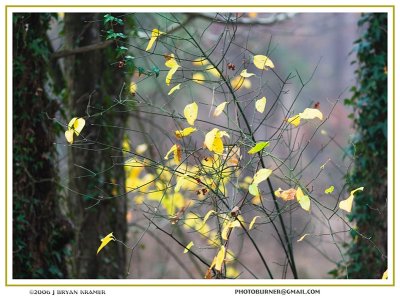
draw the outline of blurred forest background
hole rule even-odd
[[[225,213],[241,203],[240,212],[247,226],[257,214],[257,228],[234,230],[235,241],[228,245],[232,253],[222,275],[214,270],[211,277],[222,278],[341,278],[381,278],[387,266],[387,72],[387,14],[337,13],[198,13],[15,13],[13,18],[13,278],[147,278],[154,279],[203,278],[217,250],[209,242],[200,240],[198,234],[180,222],[189,215],[201,213],[199,219],[203,220],[209,206],[207,198],[199,198],[198,190],[186,189],[195,205],[190,208],[183,202],[158,216],[158,208],[165,202],[151,200],[151,190],[133,190],[151,176],[157,176],[156,169],[130,163],[131,169],[126,166],[133,156],[147,161],[162,160],[175,141],[173,132],[184,127],[179,121],[184,107],[195,99],[199,105],[199,119],[206,119],[207,131],[215,124],[231,133],[234,129],[228,120],[238,112],[230,102],[225,117],[211,117],[211,109],[223,101],[231,102],[232,96],[220,90],[229,84],[218,75],[218,82],[207,72],[197,76],[201,67],[190,54],[202,49],[215,49],[208,58],[223,61],[217,66],[229,78],[246,116],[255,128],[258,124],[251,98],[255,99],[262,93],[268,98],[266,109],[272,111],[254,136],[273,142],[276,159],[282,158],[294,171],[312,200],[311,214],[279,200],[266,188],[260,198],[248,196],[227,199]],[[233,81],[246,66],[246,58],[256,53],[267,54],[276,66],[265,75],[241,81],[238,88]],[[328,120],[320,126],[311,122],[298,130],[280,127],[282,120],[308,107],[319,109]],[[169,69],[164,64],[173,54],[184,66],[175,74],[182,87],[170,96],[164,80]],[[71,146],[63,135],[72,117],[84,117],[87,125]],[[353,210],[348,214],[337,208],[338,202],[348,197],[351,190],[364,186],[365,190],[356,194]],[[117,238],[96,256],[101,239],[111,232]],[[158,37],[151,50],[145,51],[154,27],[167,34]],[[282,177],[271,177],[275,189],[295,186]],[[202,137],[184,143],[186,148],[204,142]],[[243,177],[254,174],[250,165],[243,168]],[[192,239],[195,243],[192,252],[182,253]],[[332,184],[336,190],[327,196],[323,191]],[[266,160],[277,171],[282,165]],[[248,66],[248,72],[257,72],[256,68]],[[303,233],[310,235],[298,242]],[[241,146],[241,155],[249,149]]]

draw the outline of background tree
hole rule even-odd
[[[58,102],[49,96],[46,88],[48,81],[48,62],[51,53],[46,34],[52,16],[48,14],[25,13],[13,15],[13,55],[14,59],[13,82],[13,274],[14,278],[68,278],[65,260],[65,246],[72,238],[72,228],[69,222],[62,214],[59,208],[60,199],[57,173],[55,139],[60,130],[59,126],[48,120],[48,116],[53,118],[60,107]]]

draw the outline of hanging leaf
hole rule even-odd
[[[273,170],[262,168],[254,175],[252,184],[258,185],[260,183],[265,180],[271,175],[272,171]]]
[[[168,95],[170,95],[174,93],[175,91],[180,89],[181,84],[179,82],[179,84],[172,88],[171,89],[168,93]]]
[[[266,97],[262,97],[262,98],[256,101],[255,103],[255,107],[258,112],[263,113],[265,110],[266,103],[267,101]]]
[[[182,253],[186,254],[194,244],[192,240],[185,248],[184,252]]]
[[[199,59],[195,59],[192,63],[193,65],[198,66],[204,66],[209,64],[208,60],[204,58],[197,58]]]
[[[299,242],[303,241],[305,237],[311,235],[307,233],[305,234],[298,239],[297,242]]]
[[[154,73],[156,77],[158,77],[160,73],[160,69],[156,66],[153,66],[152,69],[153,74]]]
[[[175,135],[178,139],[188,136],[194,132],[198,130],[197,129],[192,127],[187,127],[189,128],[186,128],[182,130],[177,130],[175,131]]]
[[[284,191],[280,188],[274,192],[275,196],[282,199],[282,200],[286,201],[293,200],[295,199],[296,191],[295,189],[291,188],[287,190]]]
[[[222,154],[224,149],[222,139],[223,136],[229,137],[229,136],[225,131],[221,131],[217,128],[215,128],[206,134],[204,144],[211,152],[215,152],[217,154]]]
[[[73,143],[73,138],[74,134],[77,136],[79,136],[81,132],[85,125],[85,121],[83,118],[79,118],[75,117],[71,119],[68,125],[68,129],[65,133],[66,140],[71,144]]]
[[[323,120],[323,116],[322,112],[319,109],[307,108],[301,113],[299,113],[299,115],[301,119],[310,120],[316,118]]]
[[[255,55],[253,59],[253,62],[255,66],[259,69],[264,70],[270,68],[274,68],[274,64],[273,63],[267,56],[263,55]]]
[[[217,213],[213,210],[209,210],[211,211],[208,211],[204,218],[200,229],[205,225],[210,216],[214,213]]]
[[[203,74],[199,72],[195,73],[194,73],[192,77],[192,80],[197,83],[202,84],[204,84],[205,78]]]
[[[174,161],[176,165],[179,165],[181,162],[181,158],[182,152],[181,154],[181,149],[180,145],[176,144],[174,144],[163,159],[167,160],[170,154],[173,153],[174,155]]]
[[[245,78],[248,78],[255,75],[254,73],[249,73],[248,74],[247,69],[245,69],[240,73],[240,77],[241,76]]]
[[[135,82],[131,82],[129,87],[129,91],[132,96],[135,96],[137,91],[137,86]]]
[[[311,202],[309,197],[305,195],[300,187],[298,187],[296,193],[296,197],[298,202],[303,209],[307,211],[310,211]]]
[[[291,124],[296,127],[299,126],[301,120],[299,115],[294,115],[296,116],[291,117],[286,121],[290,124]]]
[[[166,85],[168,85],[169,86],[173,76],[178,69],[179,68],[181,67],[177,62],[175,59],[174,55],[175,54],[165,55],[166,59],[165,66],[171,69],[169,71],[167,74],[166,79]]]
[[[226,102],[226,101],[222,103],[217,106],[213,114],[214,117],[218,117],[223,111],[224,110],[226,105],[228,102]]]
[[[258,196],[260,195],[259,192],[257,184],[250,184],[248,188],[249,193],[253,195],[254,196]]]
[[[114,241],[116,240],[114,236],[113,237],[113,232],[112,232],[107,235],[107,236],[102,239],[101,240],[102,243],[101,244],[98,249],[96,254],[98,254],[110,241]]]
[[[339,204],[339,208],[344,210],[350,213],[352,209],[352,206],[354,197],[354,193],[356,193],[358,191],[363,191],[364,187],[360,187],[356,189],[352,191],[351,191],[350,195],[347,199],[340,202]]]
[[[216,257],[215,265],[215,269],[220,272],[222,269],[222,265],[225,258],[225,247],[223,246],[222,245]]]
[[[193,102],[193,103],[186,105],[184,109],[184,115],[189,125],[193,126],[198,114],[198,106],[196,102]]]
[[[324,190],[325,194],[329,194],[333,193],[334,189],[334,186],[333,185],[331,186],[329,188],[325,189],[325,192]]]
[[[220,78],[220,74],[218,70],[215,67],[211,66],[207,66],[207,68],[205,70],[213,76],[217,78]]]
[[[228,222],[223,229],[221,233],[221,235],[222,239],[227,240],[228,240],[228,236],[229,230],[234,228],[237,227],[241,227],[240,222],[236,220],[234,221]]]
[[[151,37],[147,46],[145,50],[148,51],[152,48],[154,43],[158,37],[164,34],[167,34],[164,32],[162,32],[155,28],[155,29],[152,30],[152,32]]]
[[[262,150],[266,147],[269,146],[269,142],[259,142],[247,152],[249,153],[247,154],[255,154]]]
[[[250,231],[253,227],[257,218],[260,218],[260,216],[255,216],[250,223],[249,228]]]

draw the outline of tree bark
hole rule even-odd
[[[86,140],[79,138],[71,147],[69,153],[69,206],[70,214],[76,226],[76,240],[73,250],[73,275],[78,278],[124,278],[126,272],[125,268],[126,260],[125,249],[121,244],[111,243],[99,255],[95,254],[102,238],[113,231],[116,238],[122,241],[126,241],[126,198],[124,194],[124,172],[123,167],[113,167],[113,160],[111,156],[121,153],[111,147],[121,147],[123,129],[116,131],[111,131],[106,126],[119,125],[124,126],[122,117],[118,122],[107,114],[94,116],[94,115],[112,104],[110,99],[117,93],[118,94],[123,82],[123,76],[115,77],[112,88],[105,88],[106,79],[109,75],[110,67],[104,50],[95,50],[65,57],[65,71],[67,83],[70,117],[85,117],[86,125],[82,133]],[[90,13],[66,13],[65,18],[65,47],[67,51],[101,42],[101,15]],[[110,184],[114,180],[120,187],[115,189]],[[100,198],[100,203],[96,205]]]

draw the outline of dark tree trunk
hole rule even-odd
[[[68,278],[65,260],[65,246],[72,238],[72,226],[63,216],[59,209],[59,197],[57,193],[57,172],[54,160],[56,159],[55,132],[57,128],[47,116],[53,117],[59,109],[58,103],[47,96],[45,91],[47,64],[50,53],[47,41],[46,33],[51,18],[50,14],[13,14],[13,164],[13,278]]]
[[[122,278],[126,276],[126,251],[122,244],[111,243],[97,256],[96,252],[101,238],[113,231],[116,238],[122,241],[126,241],[126,198],[124,194],[124,171],[122,166],[113,167],[113,156],[122,153],[114,148],[121,147],[123,129],[110,130],[109,126],[114,125],[124,126],[124,118],[114,119],[107,112],[100,114],[113,104],[112,99],[114,95],[118,94],[123,82],[123,75],[114,75],[112,83],[107,83],[106,79],[110,76],[111,67],[107,59],[107,50],[98,50],[65,57],[65,70],[69,100],[70,117],[85,117],[86,125],[82,132],[83,138],[78,138],[71,147],[69,153],[69,193],[68,197],[70,214],[76,226],[76,240],[73,250],[73,275],[78,278]],[[65,14],[65,41],[66,49],[71,49],[100,42],[101,38],[102,14]],[[115,190],[111,184],[114,179],[121,186]]]

